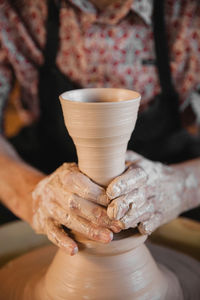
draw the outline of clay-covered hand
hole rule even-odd
[[[81,173],[75,163],[65,163],[53,173],[41,181],[37,186],[32,195],[33,199],[33,228],[39,233],[47,234],[48,237],[53,243],[67,251],[72,255],[76,253],[78,249],[76,242],[71,239],[63,229],[63,225],[67,228],[82,234],[89,239],[96,240],[100,242],[107,243],[111,241],[113,236],[113,232],[117,232],[120,230],[118,221],[112,221],[108,218],[105,207],[108,203],[108,197],[107,197],[104,189],[91,181],[88,177]]]
[[[127,151],[127,170],[120,176],[114,179],[109,185],[107,189],[107,194],[111,201],[107,210],[108,216],[113,220],[119,220],[122,222],[124,229],[137,227],[142,234],[150,234],[159,226],[177,217],[184,209],[184,204],[182,201],[182,196],[187,186],[187,182],[192,181],[192,178],[186,178],[180,171],[175,168],[164,165],[158,162],[153,162],[131,151]]]

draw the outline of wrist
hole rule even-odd
[[[179,164],[172,166],[175,171],[177,175],[176,186],[180,189],[179,193],[181,201],[180,213],[186,212],[187,211],[199,205],[199,196],[200,198],[199,189],[199,179],[197,175],[191,167],[186,163],[181,163],[183,164]]]
[[[30,166],[25,164],[23,168],[22,180],[24,181],[24,185],[22,190],[21,191],[20,196],[17,202],[22,203],[21,207],[17,212],[21,219],[25,220],[27,222],[31,225],[32,225],[33,213],[34,215],[33,206],[33,202],[32,193],[34,190],[36,186],[45,176],[45,175],[37,170]]]
[[[32,209],[32,194],[31,196],[33,190],[37,184],[45,175],[27,164],[21,160],[16,160],[5,156],[1,156],[0,159],[1,170],[0,171],[0,198],[5,206],[7,206],[15,215],[31,224],[33,212]]]

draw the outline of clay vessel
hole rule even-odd
[[[140,98],[140,94],[136,92],[123,89],[99,88],[97,89],[90,89],[76,90],[63,93],[60,98],[66,127],[75,144],[78,158],[78,164],[81,171],[86,174],[97,183],[106,186],[115,177],[121,174],[125,169],[125,155],[127,148],[127,144],[134,128],[137,117]]]
[[[85,240],[81,236],[74,234],[79,244],[79,253],[75,256],[71,257],[61,250],[58,251],[48,269],[48,252],[51,259],[52,251],[41,249],[29,254],[13,263],[4,268],[0,273],[0,278],[10,278],[8,274],[13,274],[14,270],[18,269],[22,275],[18,276],[18,286],[13,287],[14,291],[4,288],[7,300],[76,300],[80,299],[97,300],[145,300],[168,299],[179,300],[183,299],[182,293],[179,283],[174,274],[162,266],[157,265],[144,244],[146,237],[129,230],[116,235],[111,243],[107,245],[102,245],[92,241]],[[66,126],[75,143],[77,150],[79,168],[93,180],[99,184],[106,186],[114,177],[122,173],[125,168],[125,155],[127,144],[136,121],[140,97],[138,93],[121,89],[86,89],[67,92],[62,94],[60,98]],[[33,269],[35,274],[30,275]],[[9,286],[13,286],[11,280]]]
[[[163,266],[157,266],[150,253],[144,244],[145,237],[128,230],[124,236],[107,245],[103,245],[77,237],[81,242],[81,248],[79,252],[76,256],[70,256],[60,249],[51,263],[51,261],[56,251],[56,247],[52,245],[31,252],[11,262],[0,271],[0,276],[1,300],[77,300],[81,299],[98,300],[141,300],[145,299],[152,300],[167,300],[182,299],[182,293],[177,279],[174,274]]]

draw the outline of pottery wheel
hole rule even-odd
[[[35,282],[43,275],[51,261],[57,249],[54,245],[43,247],[32,251],[10,262],[0,270],[0,300],[21,300],[17,295],[21,295],[22,290],[30,291],[30,297],[26,300],[31,300],[34,293],[32,289]],[[180,282],[183,292],[185,300],[200,300],[200,262],[197,261],[188,256],[170,249],[152,244],[148,241],[147,245],[156,261],[160,264],[164,265],[176,274]],[[31,275],[35,273],[35,277]],[[28,281],[28,285],[24,283]]]
[[[146,244],[152,255],[158,264],[161,264],[165,266],[170,270],[175,273],[179,281],[183,291],[184,300],[200,300],[200,262],[188,256],[174,250],[147,242]]]

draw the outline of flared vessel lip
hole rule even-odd
[[[78,89],[67,91],[61,94],[59,97],[62,101],[65,101],[70,102],[75,104],[76,103],[80,105],[80,103],[86,105],[110,105],[117,104],[126,102],[127,103],[131,103],[140,101],[141,97],[141,95],[137,92],[133,90],[126,89],[120,88],[84,88],[82,89]],[[112,97],[114,98],[110,97],[110,101],[109,99],[105,100],[99,100],[95,101],[91,99],[94,99],[96,95],[98,98],[98,92],[100,97],[104,98],[103,97],[103,93],[115,93],[117,94]]]

